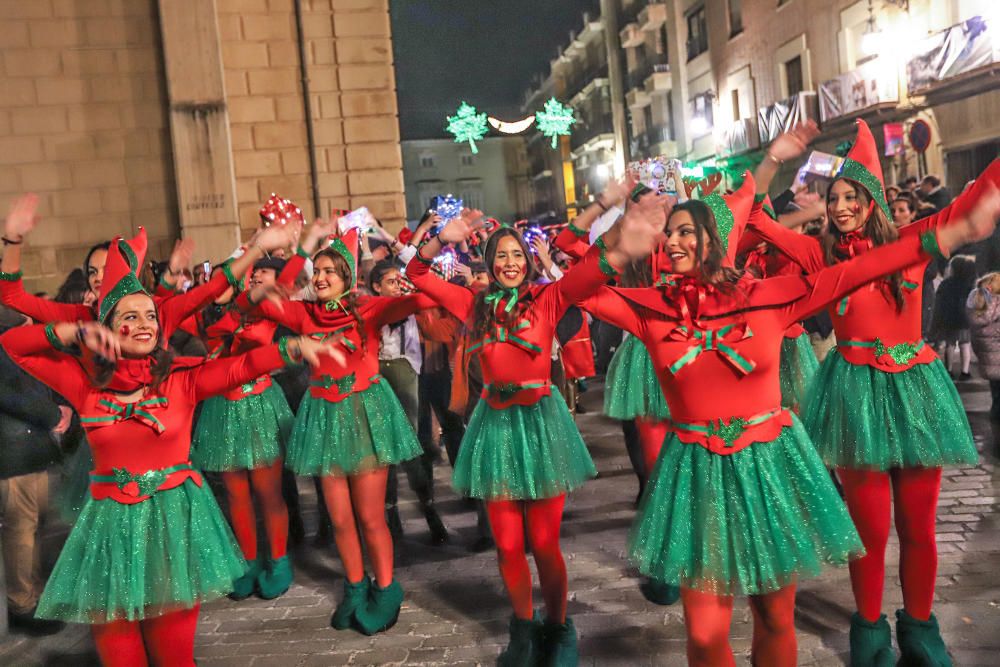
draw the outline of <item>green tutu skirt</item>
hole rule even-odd
[[[37,617],[89,624],[100,624],[120,620],[135,621],[155,617],[220,597],[231,591],[233,580],[245,573],[246,565],[239,551],[232,533],[207,485],[199,486],[191,479],[177,487],[157,493],[147,500],[136,504],[122,504],[110,499],[88,500],[72,529],[38,604]]]
[[[259,394],[246,396],[239,400],[229,400],[222,396],[215,396],[204,401],[192,441],[192,463],[196,468],[209,471],[249,470],[269,466],[281,456],[283,446],[287,441],[294,422],[294,416],[280,387],[273,385]]]
[[[640,339],[628,334],[613,355],[607,371],[604,396],[604,412],[606,416],[620,420],[631,420],[639,417],[660,420],[669,419],[670,413],[655,372],[651,358],[646,348]]]
[[[892,468],[939,467],[950,465],[974,465],[978,458],[968,420],[956,388],[940,360],[918,365],[899,373],[884,372],[868,366],[849,363],[834,349],[823,362],[802,409],[802,421],[828,466],[884,471]]]
[[[817,575],[826,564],[842,565],[865,551],[847,510],[800,422],[793,416],[793,423],[771,442],[757,443],[729,456],[717,455],[696,444],[684,444],[673,434],[668,435],[649,482],[629,538],[630,555],[642,573],[660,581],[718,595],[758,595],[776,591],[804,577]]]
[[[781,346],[780,359],[780,372],[781,402],[783,407],[798,411],[804,403],[810,385],[819,367],[818,361],[807,334],[804,333],[795,338],[783,338]]]
[[[350,395],[342,401],[332,402],[306,394],[300,405],[288,447],[286,466],[299,475],[348,475],[365,472],[414,458],[422,454],[422,449],[398,399],[385,380],[371,384],[367,389]]]
[[[596,468],[562,397],[553,386],[550,393],[532,406],[515,405],[497,410],[483,400],[479,401],[471,417],[454,466],[453,486],[462,496],[491,500],[519,500],[551,498],[570,491],[596,475]]]

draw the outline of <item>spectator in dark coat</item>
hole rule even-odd
[[[936,211],[940,211],[951,203],[952,197],[949,191],[943,187],[939,178],[932,175],[928,175],[922,180],[919,188],[919,192],[922,199],[933,206]]]
[[[950,260],[947,276],[941,283],[935,296],[934,315],[932,323],[932,337],[940,344],[939,353],[945,362],[946,367],[951,370],[955,352],[957,347],[961,363],[961,370],[958,380],[965,381],[972,379],[970,372],[972,349],[968,315],[965,306],[968,295],[975,285],[976,278],[975,259],[967,255],[957,255]]]
[[[11,361],[5,352],[0,349],[0,510],[3,524],[0,539],[2,543],[9,623],[11,627],[35,635],[55,633],[63,627],[62,622],[33,618],[44,583],[40,575],[40,551],[39,526],[48,505],[48,468],[62,458],[58,438],[67,431],[73,418],[73,411],[56,403],[50,390]],[[3,308],[0,314],[0,333],[27,321],[23,317]]]

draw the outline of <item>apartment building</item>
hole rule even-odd
[[[615,89],[615,72],[620,72],[627,119],[625,136],[616,136],[608,113],[599,136],[610,137],[613,143],[594,141],[599,151],[579,151],[590,139],[569,138],[573,149],[552,166],[539,152],[531,152],[531,177],[537,193],[544,189],[536,208],[555,207],[563,200],[568,213],[588,200],[617,163],[660,155],[680,158],[694,174],[722,170],[729,185],[759,162],[768,144],[785,128],[799,120],[814,119],[823,131],[815,146],[833,153],[853,137],[855,117],[867,120],[883,150],[887,181],[931,173],[943,175],[950,189],[959,189],[1000,152],[1000,120],[993,111],[1000,101],[1000,2],[983,0],[605,0],[601,18],[585,17],[587,35],[615,26],[615,39],[604,39],[606,63],[621,63],[595,72],[588,81],[587,67],[569,55],[577,36],[552,64],[550,74],[528,93],[528,103],[550,93],[577,108],[580,119],[591,113],[580,91]],[[786,186],[793,176],[791,167],[776,180]],[[567,70],[576,86],[566,90]],[[612,99],[600,109],[608,110],[621,100]],[[595,132],[588,116],[588,136]]]

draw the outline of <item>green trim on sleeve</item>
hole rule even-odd
[[[23,273],[20,269],[18,271],[11,273],[0,271],[0,281],[14,282],[22,279]]]

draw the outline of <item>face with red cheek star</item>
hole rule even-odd
[[[864,198],[860,196],[851,183],[843,179],[839,179],[832,184],[827,196],[827,214],[839,232],[845,234],[862,228],[868,216],[870,205]]]
[[[110,327],[118,336],[123,356],[130,358],[142,358],[153,352],[156,348],[159,332],[159,324],[156,308],[151,298],[144,294],[131,294],[122,298],[118,303],[111,318]]]
[[[525,255],[521,245],[513,236],[506,236],[498,241],[493,263],[493,273],[500,285],[506,288],[516,288],[522,284],[528,271],[528,259]]]
[[[319,301],[325,303],[341,297],[347,290],[346,283],[336,269],[334,262],[329,257],[320,255],[315,262],[312,283]]]
[[[678,211],[670,216],[665,230],[666,236],[666,248],[673,273],[692,276],[698,276],[700,266],[707,256],[710,242],[705,232],[698,229],[691,215],[686,211]],[[702,246],[701,258],[698,260],[698,245],[699,235],[701,236]]]

